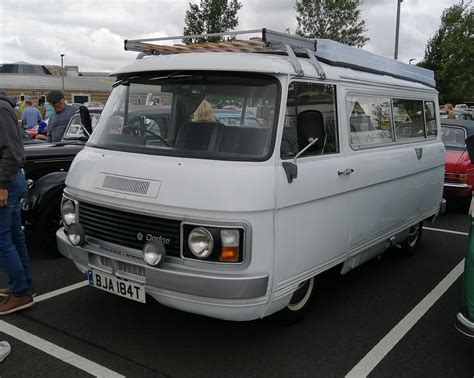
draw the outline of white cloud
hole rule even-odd
[[[79,1],[61,0],[0,0],[0,63],[8,63],[22,61],[38,64],[60,64],[60,53],[65,53],[64,65],[77,65],[81,71],[101,70],[110,71],[135,59],[136,53],[123,50],[123,39],[130,39],[183,34],[185,12],[189,9],[189,0],[136,0],[132,1],[120,0],[83,0]],[[423,56],[426,43],[433,35],[439,26],[442,10],[451,5],[456,4],[458,0],[405,0],[401,5],[401,19],[399,53],[399,58],[405,62],[410,58],[419,58]],[[239,30],[265,27],[281,31],[289,28],[293,33],[296,28],[295,0],[241,0],[243,6],[239,13]],[[371,40],[366,47],[369,51],[391,57],[393,56],[396,12],[396,0],[364,0],[362,16],[365,20]],[[191,0],[193,4],[200,0]]]

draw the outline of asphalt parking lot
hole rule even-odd
[[[240,323],[215,320],[166,308],[151,300],[145,305],[103,292],[86,286],[84,277],[68,259],[49,255],[39,247],[32,254],[34,286],[38,294],[36,305],[27,310],[0,318],[0,340],[7,340],[12,346],[12,352],[0,366],[0,377],[46,376],[51,377],[113,376],[160,377],[315,377],[364,376],[368,374],[372,377],[472,377],[474,373],[474,341],[454,330],[454,318],[461,302],[462,288],[462,262],[465,253],[469,221],[468,216],[455,209],[450,209],[433,224],[426,224],[420,249],[415,256],[405,256],[394,249],[341,277],[335,269],[325,273],[318,281],[319,291],[312,311],[302,323],[284,327],[269,319]],[[5,286],[5,277],[0,276],[0,282]]]

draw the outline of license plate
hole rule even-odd
[[[132,282],[125,281],[104,273],[93,270],[88,270],[88,277],[89,285],[102,290],[136,301],[140,302],[145,303],[145,292],[144,285]]]

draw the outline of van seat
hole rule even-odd
[[[214,122],[186,122],[180,129],[176,138],[175,147],[179,148],[197,150],[205,151],[206,150],[213,150],[220,133],[220,131],[223,126],[222,124]]]
[[[218,152],[250,155],[263,156],[266,152],[269,143],[270,129],[257,128],[251,127],[246,127],[224,126],[222,132],[218,145]]]

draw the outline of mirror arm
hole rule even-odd
[[[318,140],[318,138],[309,138],[308,141],[310,143],[299,152],[297,154],[294,158],[293,160],[293,164],[297,165],[296,164],[297,159],[308,149],[315,144]]]
[[[81,122],[81,128],[87,137],[88,138],[90,138],[91,135],[87,130],[84,125],[83,126]]]
[[[298,168],[296,163],[298,158],[308,149],[315,144],[318,140],[318,138],[308,138],[309,144],[299,152],[298,153],[291,162],[283,162],[282,165],[285,171],[287,177],[288,183],[292,183],[295,178],[296,180],[298,173]]]

